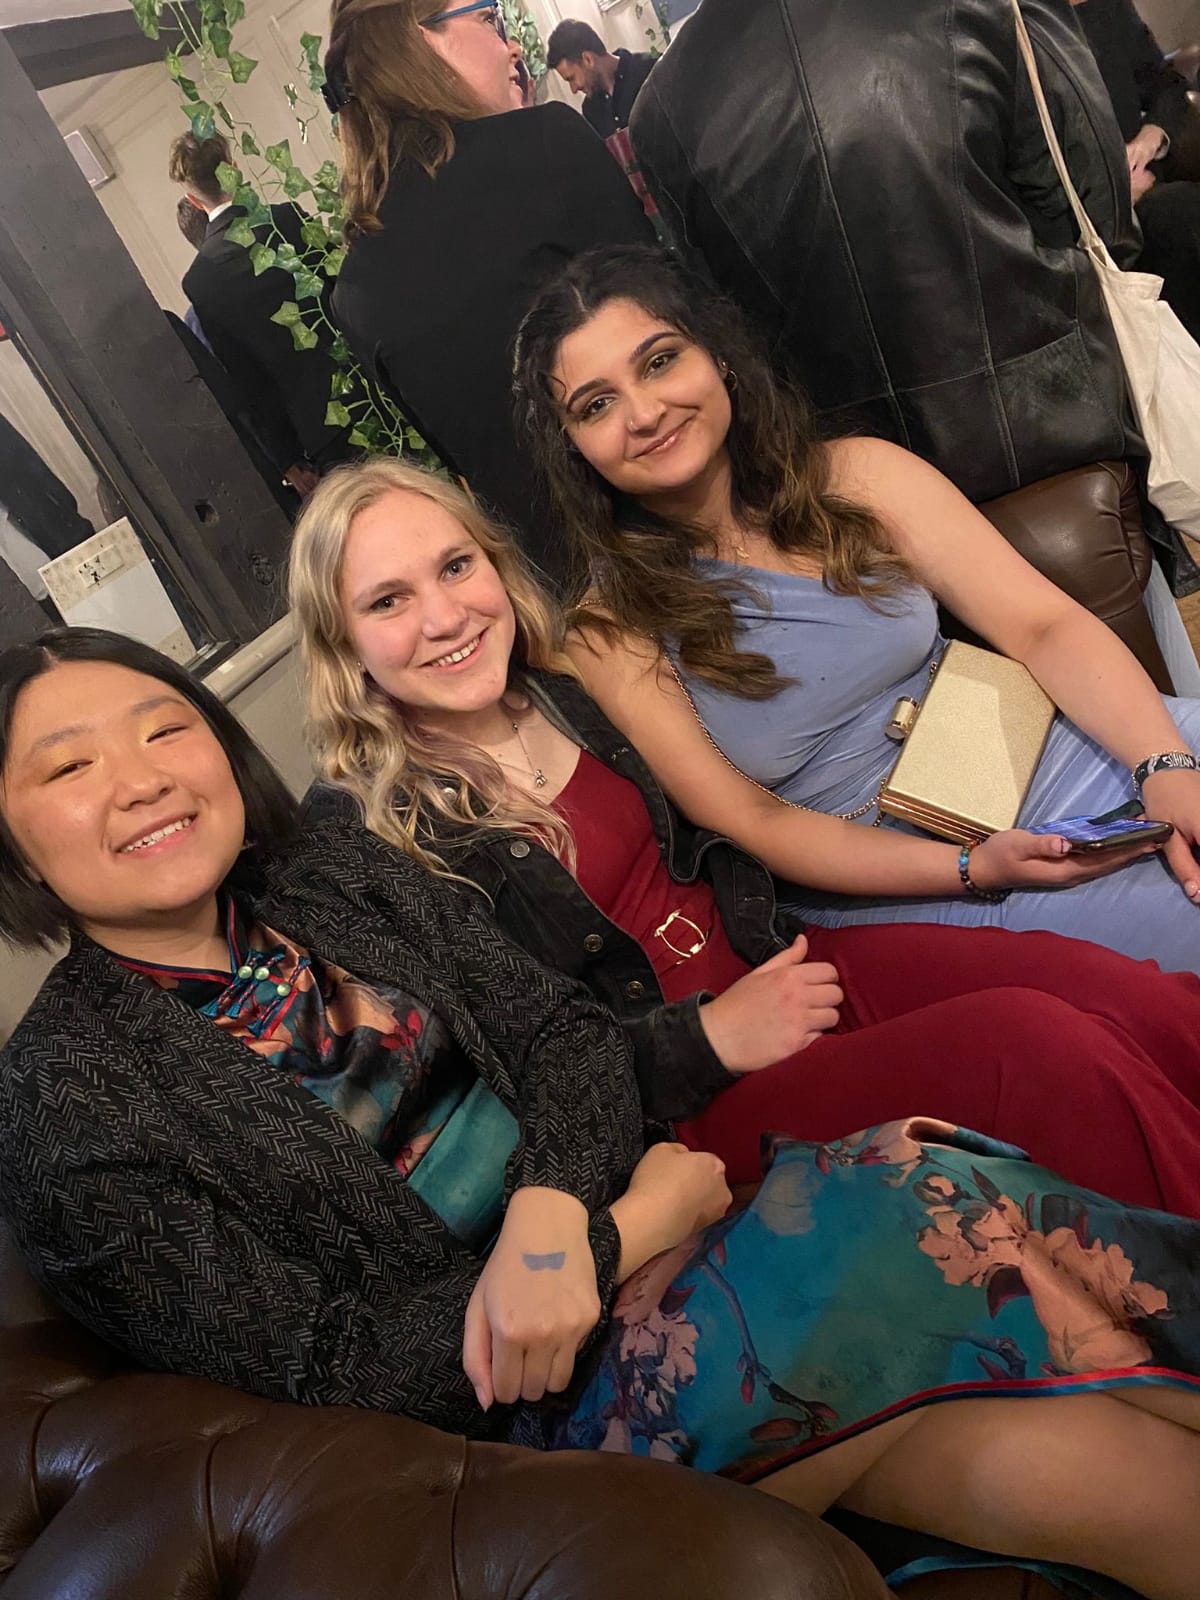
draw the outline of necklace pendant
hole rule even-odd
[[[533,779],[535,787],[539,789],[546,787],[547,779],[544,773],[541,769],[535,769],[533,773]]]

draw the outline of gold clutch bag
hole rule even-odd
[[[959,641],[950,642],[919,707],[907,700],[898,704],[888,731],[904,739],[901,755],[879,794],[879,811],[959,844],[981,841],[994,832],[1013,827],[1039,761],[1056,709],[1024,665]]]

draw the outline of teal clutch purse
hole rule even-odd
[[[450,1115],[426,1154],[421,1158],[408,1181],[410,1185],[468,1247],[479,1254],[494,1240],[502,1221],[504,1175],[507,1161],[517,1144],[519,1132],[516,1119],[484,1083],[478,1080]]]

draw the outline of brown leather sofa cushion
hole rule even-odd
[[[267,1403],[203,1381],[139,1373],[63,1315],[40,1293],[0,1227],[0,1583],[6,1600],[447,1600],[611,1600],[617,1596],[687,1600],[885,1600],[887,1590],[861,1553],[831,1528],[760,1493],[672,1465],[583,1452],[545,1455],[501,1445],[473,1444],[401,1418],[341,1408],[313,1409]]]
[[[1143,530],[1134,473],[1125,463],[1105,462],[1068,471],[981,505],[977,508],[1034,567],[1109,625],[1136,655],[1162,693],[1172,693],[1174,689],[1142,599],[1154,560]],[[965,628],[949,624],[955,637],[972,637]]]

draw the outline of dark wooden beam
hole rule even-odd
[[[215,639],[245,641],[280,615],[283,604],[279,575],[291,537],[288,523],[208,390],[196,380],[195,370],[106,214],[82,175],[5,37],[0,33],[0,309],[0,316],[44,382],[166,566],[198,594],[201,620]]]
[[[130,9],[16,25],[4,30],[4,34],[34,87],[39,90],[162,60],[167,49],[180,46],[186,54],[188,47],[169,18],[164,15],[162,36],[154,41],[143,35]],[[185,7],[195,21],[199,17],[193,4]]]

